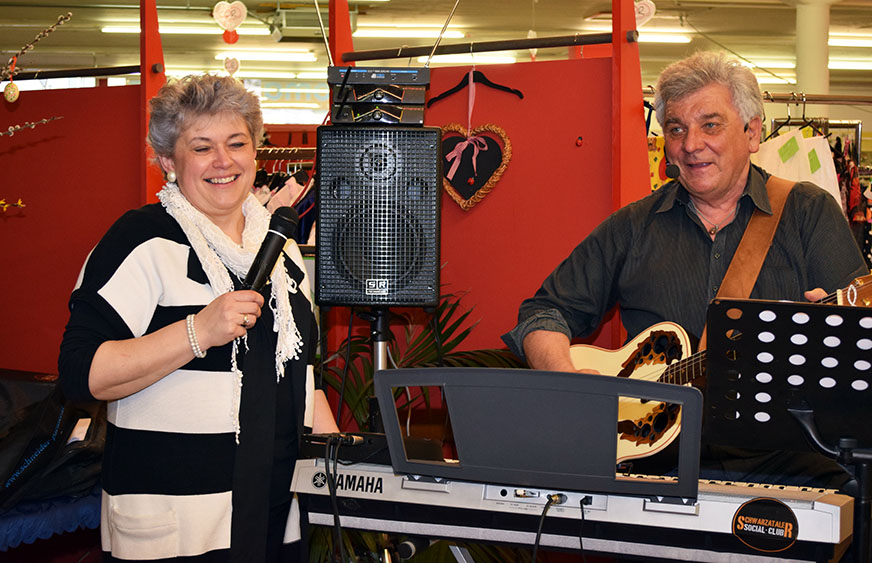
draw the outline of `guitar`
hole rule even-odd
[[[594,369],[602,373],[624,377],[682,385],[686,385],[706,374],[706,350],[691,354],[690,340],[685,330],[676,323],[662,322],[650,327],[619,349],[611,350],[589,345],[574,345],[570,347],[570,357],[576,369]],[[680,433],[680,405],[622,397],[618,406],[616,463],[649,456],[666,448]],[[872,274],[856,278],[850,285],[821,299],[818,303],[865,307],[872,307]]]

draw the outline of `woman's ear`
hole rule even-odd
[[[157,159],[161,167],[165,173],[172,171],[174,171],[174,163],[172,159],[168,157],[162,156],[158,156]]]

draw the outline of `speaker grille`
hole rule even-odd
[[[439,295],[439,215],[441,171],[440,143],[441,131],[437,128],[389,126],[333,125],[318,128],[318,197],[316,299],[319,304],[334,305],[436,306]]]

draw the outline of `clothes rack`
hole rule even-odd
[[[841,95],[821,94],[806,94],[794,92],[790,93],[774,93],[767,91],[762,92],[764,102],[796,104],[797,105],[804,104],[847,105],[872,105],[872,96]],[[651,86],[643,88],[643,96],[648,97],[654,96],[656,90]]]
[[[434,55],[461,54],[541,48],[578,46],[600,44],[610,44],[612,40],[612,33],[599,33],[595,34],[577,34],[573,35],[511,40],[478,42],[444,45],[439,45],[434,51],[432,46],[404,46],[394,49],[369,50],[348,52],[342,55],[342,61],[346,62],[403,58],[419,56],[428,56],[432,51]],[[627,33],[627,42],[634,42],[638,41],[638,31],[630,29]]]
[[[257,154],[256,158],[259,160],[281,160],[304,161],[310,161],[314,159],[316,154],[316,147],[262,147],[257,149]]]

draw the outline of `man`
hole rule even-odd
[[[701,52],[665,68],[656,87],[655,108],[665,139],[666,157],[680,169],[680,177],[648,196],[621,209],[605,220],[551,273],[533,297],[521,303],[518,325],[502,339],[533,368],[557,371],[575,371],[569,352],[570,339],[589,335],[597,328],[604,315],[617,303],[630,338],[661,321],[674,321],[698,339],[703,331],[708,303],[715,295],[755,208],[772,213],[766,188],[767,173],[750,163],[750,155],[759,149],[764,103],[752,71],[718,53]],[[759,299],[816,300],[868,273],[838,203],[825,191],[809,183],[797,183],[788,197],[775,237],[750,297]],[[726,464],[724,478],[752,480],[758,473]],[[775,472],[793,473],[805,470],[756,464],[763,480]]]

